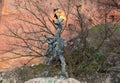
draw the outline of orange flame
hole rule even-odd
[[[66,17],[63,11],[59,9],[60,10],[58,10],[54,13],[61,18],[60,19],[63,21],[66,21]],[[53,19],[54,21],[58,21],[57,20],[54,16]]]

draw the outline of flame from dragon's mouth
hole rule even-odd
[[[66,21],[66,17],[63,11],[62,10],[58,10],[56,14],[58,16],[59,16],[62,21]],[[53,19],[54,21],[58,21],[57,20],[54,16]]]

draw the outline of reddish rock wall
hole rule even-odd
[[[104,21],[104,18],[101,18],[101,14],[103,14],[102,6],[99,3],[98,5],[98,0],[81,0],[82,1],[78,0],[75,0],[77,5],[79,4],[83,5],[81,7],[81,13],[87,18],[88,22],[89,20],[93,22],[92,23],[96,24],[101,23]],[[14,0],[4,0],[4,2],[3,4],[3,0],[0,0],[0,21],[1,19],[0,33],[4,32],[4,30],[7,34],[4,24],[8,22],[9,23],[12,25],[13,24],[17,24],[16,19],[15,21],[15,17],[19,16],[21,14],[16,11],[15,7],[13,7],[14,3]],[[58,3],[57,0],[40,0],[40,3],[41,7],[45,8],[46,12],[47,11],[50,15],[52,10],[53,13],[53,9],[56,8],[60,7],[59,1]],[[16,59],[14,60],[9,60],[4,62],[0,62],[0,68],[1,70],[8,69],[13,67],[13,65],[16,66],[20,66],[21,62],[26,62],[27,59],[25,59],[21,61],[21,59],[17,60]],[[11,41],[14,41],[9,38],[7,38],[3,36],[1,36],[0,39],[0,50],[3,49],[5,49],[9,47],[5,44],[10,42],[7,42],[9,41],[13,42]],[[114,7],[108,16],[109,19],[112,14],[115,18],[116,19],[120,19],[120,12],[117,10],[120,10],[120,9],[116,9]],[[4,58],[5,57],[12,56],[14,55],[8,54],[3,54],[5,55],[0,55],[0,60],[3,60]],[[66,32],[65,32],[63,36],[67,39],[70,34],[71,37],[70,33]],[[66,0],[59,0],[62,1],[62,4],[66,2]],[[38,63],[40,59],[36,60],[37,61],[33,63],[37,63],[36,62]],[[105,0],[99,0],[100,1],[106,2],[105,1]],[[117,22],[114,19],[113,23]],[[102,9],[98,11],[99,8],[100,8]],[[17,62],[15,65],[14,62]],[[111,19],[108,20],[112,21]],[[65,4],[64,7],[66,7]],[[117,1],[120,2],[119,0]],[[1,18],[2,15],[2,20]],[[73,2],[74,4],[74,1]],[[74,13],[74,10],[73,11]],[[10,64],[7,64],[8,63]]]

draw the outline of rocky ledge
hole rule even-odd
[[[49,77],[47,78],[37,78],[31,79],[25,82],[26,83],[83,83],[73,78],[66,78],[68,79],[62,78],[53,77]],[[85,83],[85,82],[84,81],[84,83]]]

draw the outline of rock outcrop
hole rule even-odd
[[[73,78],[63,79],[65,78],[58,78],[60,79],[56,78],[48,77],[50,78],[35,78],[27,81],[24,83],[83,83]],[[84,81],[84,83],[85,83],[85,82]]]

